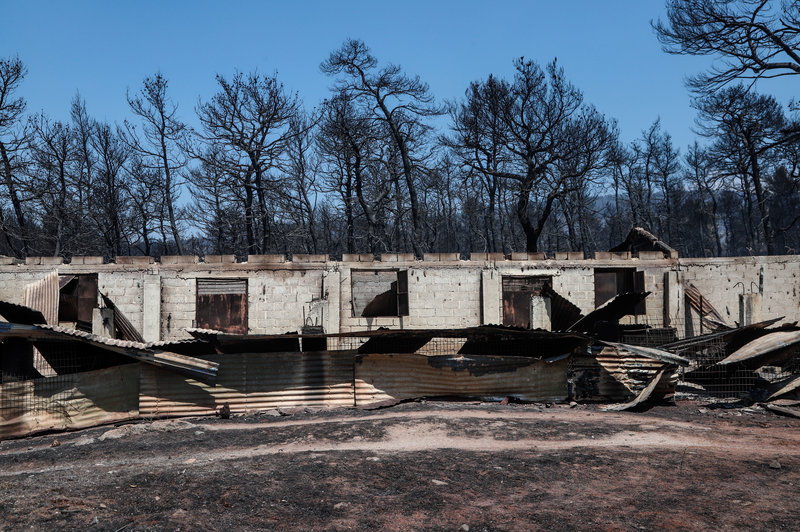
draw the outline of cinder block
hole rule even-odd
[[[583,251],[570,251],[568,252],[555,252],[555,260],[584,260],[585,258]]]
[[[459,261],[460,257],[459,253],[423,253],[423,260],[427,262],[453,261]]]
[[[0,255],[0,265],[10,265],[15,264],[15,258],[13,257]]]
[[[167,255],[165,256],[161,256],[159,261],[162,265],[183,264],[195,264],[199,263],[199,257],[196,255]]]
[[[380,262],[411,262],[415,260],[414,253],[385,253],[380,255]]]
[[[205,255],[203,259],[203,263],[214,264],[230,264],[236,262],[236,257],[232,253],[227,255]]]
[[[359,254],[347,253],[342,254],[342,262],[372,262],[375,260],[375,256],[370,253]]]
[[[619,252],[611,252],[611,256],[612,260],[630,260],[631,258],[631,252],[629,251],[623,251]]]
[[[511,260],[523,261],[528,260],[547,260],[546,252],[511,252]]]
[[[153,257],[147,256],[117,256],[114,263],[122,265],[145,265],[154,263]]]
[[[248,255],[247,259],[247,263],[255,264],[272,263],[284,263],[286,260],[285,255],[281,254],[257,254],[253,255]]]
[[[661,251],[638,251],[638,258],[645,260],[664,259],[664,253]]]
[[[327,254],[292,254],[292,262],[299,263],[323,263],[328,261],[329,257]]]
[[[502,253],[490,252],[492,253],[482,252],[471,252],[469,260],[474,261],[501,261],[505,260],[505,255]]]
[[[105,262],[102,256],[73,256],[71,263],[73,264],[96,265],[101,265]]]
[[[594,259],[597,260],[611,260],[612,256],[611,252],[597,251],[595,251],[594,255]]]

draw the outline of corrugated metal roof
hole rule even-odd
[[[26,338],[35,344],[37,340],[49,341],[73,339],[100,346],[144,363],[166,368],[205,382],[214,384],[219,364],[194,357],[157,349],[150,349],[146,344],[103,337],[77,330],[53,325],[28,325],[0,323],[0,336],[6,336]]]

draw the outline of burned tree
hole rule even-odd
[[[508,181],[513,184],[516,203],[515,213],[524,233],[527,251],[538,251],[540,237],[559,199],[572,192],[606,164],[606,155],[616,134],[603,115],[584,103],[582,93],[565,79],[563,70],[553,62],[544,70],[531,60],[520,59],[515,62],[516,73],[512,82],[490,78],[486,81],[474,83],[466,93],[466,99],[453,113],[453,136],[448,142],[457,149],[464,162],[478,172]],[[491,109],[492,116],[484,118],[482,109]]]
[[[800,4],[794,0],[781,2],[766,0],[667,0],[667,19],[652,24],[664,49],[669,54],[715,56],[717,61],[708,72],[689,78],[689,86],[696,91],[709,94],[736,79],[760,79],[800,74]]]
[[[26,216],[23,206],[23,200],[19,188],[25,166],[25,149],[29,140],[28,132],[22,123],[22,119],[26,106],[25,99],[14,95],[26,74],[26,68],[19,58],[1,58],[0,63],[0,172],[14,214],[14,222],[8,220],[5,212],[5,205],[0,215],[0,221],[6,242],[11,251],[21,258],[29,253]]]
[[[245,217],[245,225],[248,253],[266,252],[274,243],[274,200],[280,182],[270,173],[277,168],[285,152],[288,140],[298,132],[289,127],[300,111],[301,103],[297,96],[287,93],[275,75],[267,76],[256,73],[245,75],[237,73],[230,80],[217,75],[218,91],[209,102],[201,103],[196,109],[202,128],[198,135],[204,146],[193,154],[206,164],[213,164],[233,178]]]
[[[340,75],[336,88],[337,92],[344,93],[357,105],[361,106],[370,120],[380,123],[397,152],[399,174],[403,180],[409,201],[412,226],[411,245],[416,255],[421,256],[424,250],[424,218],[418,192],[418,180],[426,155],[424,149],[424,139],[430,128],[421,120],[442,113],[435,105],[427,85],[417,77],[408,77],[398,65],[389,64],[379,68],[377,59],[371,53],[366,44],[359,40],[348,39],[341,48],[331,53],[328,59],[321,64],[321,71],[332,76]]]
[[[160,172],[161,180],[156,189],[162,205],[161,211],[166,213],[166,219],[161,221],[162,226],[166,220],[178,254],[184,254],[184,249],[180,233],[176,203],[178,198],[180,186],[179,171],[188,163],[183,148],[187,131],[185,124],[177,118],[177,106],[167,95],[168,80],[160,73],[144,79],[142,89],[135,95],[127,94],[127,101],[133,113],[140,119],[141,129],[137,131],[136,126],[128,122],[125,123],[124,138],[126,142],[139,156],[142,163],[150,169]]]

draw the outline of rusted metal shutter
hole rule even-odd
[[[197,279],[196,327],[201,328],[212,329],[237,334],[247,334],[247,279]]]
[[[552,283],[552,278],[548,276],[540,276],[510,277],[504,276],[502,280],[503,298],[503,325],[530,328],[530,306],[531,296],[540,296],[545,283]]]

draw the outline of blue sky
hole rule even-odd
[[[197,99],[208,99],[215,90],[214,74],[231,75],[235,70],[275,72],[287,88],[298,92],[309,108],[326,97],[332,81],[319,72],[319,63],[348,37],[364,39],[381,62],[399,63],[408,73],[420,75],[440,101],[461,98],[469,82],[493,74],[509,78],[513,71],[512,60],[522,55],[544,64],[556,57],[570,79],[600,111],[617,120],[624,140],[635,138],[658,116],[681,150],[695,138],[691,131],[694,115],[682,78],[706,67],[712,60],[663,54],[648,22],[663,15],[664,0],[461,2],[408,1],[400,2],[276,2],[228,1],[48,2],[5,0],[2,7],[4,22],[0,38],[0,56],[19,55],[30,71],[21,91],[32,113],[41,110],[54,117],[66,119],[70,101],[78,90],[95,118],[118,123],[130,116],[125,99],[126,89],[137,90],[143,78],[160,70],[170,81],[170,94],[179,104],[180,117],[192,125]],[[785,103],[794,95],[797,82],[788,77],[760,87]]]

